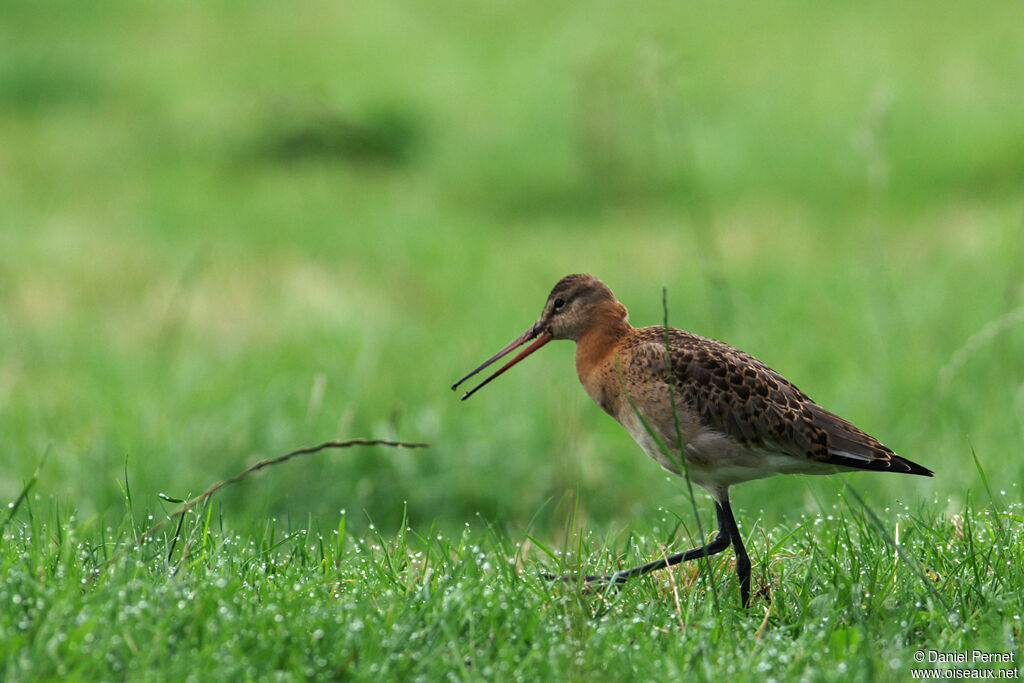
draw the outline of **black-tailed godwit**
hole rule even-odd
[[[574,339],[577,375],[590,397],[626,428],[642,449],[664,468],[679,475],[685,471],[678,454],[685,453],[685,470],[691,481],[707,490],[716,502],[718,533],[708,544],[607,576],[587,576],[587,581],[608,581],[618,584],[651,571],[722,551],[731,544],[735,549],[742,606],[749,605],[750,563],[729,503],[728,489],[735,484],[780,473],[826,474],[857,470],[872,470],[932,476],[933,471],[899,456],[861,429],[818,405],[783,376],[755,358],[724,343],[680,330],[658,326],[635,328],[629,323],[627,310],[604,283],[588,274],[573,274],[561,279],[550,292],[540,318],[515,340],[457,382],[452,389],[528,341],[534,342],[464,396],[463,400],[552,339]]]

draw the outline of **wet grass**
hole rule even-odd
[[[576,584],[544,581],[538,575],[546,570],[593,572],[631,565],[684,541],[680,519],[667,512],[625,534],[601,538],[587,531],[568,541],[571,552],[546,551],[525,532],[474,519],[459,533],[403,526],[396,532],[350,533],[347,513],[302,522],[269,519],[239,534],[218,503],[191,510],[181,523],[135,545],[137,531],[126,522],[111,528],[51,506],[25,509],[22,523],[5,528],[0,563],[0,597],[8,607],[0,617],[0,651],[5,681],[61,678],[200,679],[211,677],[353,680],[657,680],[675,676],[763,681],[765,677],[822,680],[907,680],[919,650],[1019,653],[1024,552],[1020,503],[966,504],[951,515],[934,513],[948,502],[931,501],[884,511],[887,523],[879,528],[855,499],[843,495],[835,505],[770,529],[745,530],[755,569],[751,609],[740,610],[729,552],[711,559],[708,574],[693,565],[636,580],[618,592],[591,592]],[[1007,669],[1006,665],[963,665],[958,668]]]

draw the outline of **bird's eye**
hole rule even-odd
[[[557,311],[564,307],[565,301],[561,298],[556,298],[553,304],[553,310]]]

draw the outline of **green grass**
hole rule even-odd
[[[878,529],[854,498],[843,496],[827,509],[750,535],[756,597],[750,611],[738,608],[737,590],[726,556],[713,557],[708,574],[692,566],[639,579],[618,593],[586,593],[576,584],[549,583],[537,576],[542,569],[605,571],[612,565],[637,563],[681,540],[683,520],[665,512],[631,532],[606,538],[586,532],[570,540],[566,553],[549,552],[526,533],[474,519],[461,533],[403,527],[393,534],[351,535],[346,513],[296,524],[270,518],[243,534],[233,531],[220,504],[192,510],[178,529],[172,525],[133,549],[135,530],[79,519],[55,507],[26,510],[25,522],[6,534],[0,562],[0,595],[8,607],[0,617],[5,680],[65,678],[182,679],[229,676],[251,679],[432,680],[657,680],[676,676],[842,680],[907,679],[915,652],[923,648],[949,652],[970,648],[1014,653],[1020,625],[1024,553],[1021,504],[967,504],[952,516],[936,515],[937,501],[883,511],[893,524]]]
[[[1021,490],[1024,473],[1024,125],[1023,5],[994,1],[943,9],[928,3],[660,3],[638,12],[619,3],[300,3],[74,3],[0,4],[0,501],[18,501],[0,539],[0,645],[5,679],[307,676],[526,679],[716,677],[732,669],[750,678],[907,678],[916,649],[1020,651]],[[569,586],[547,586],[535,577],[544,567],[606,571],[700,541],[684,481],[667,478],[585,394],[573,373],[571,344],[553,344],[464,404],[447,387],[534,321],[553,282],[575,271],[592,272],[612,286],[638,326],[661,322],[664,285],[671,324],[730,342],[770,363],[826,407],[851,419],[906,457],[937,471],[934,480],[868,473],[847,476],[879,524],[837,479],[780,476],[734,489],[732,501],[754,563],[755,586],[772,586],[741,613],[728,551],[699,576],[695,566],[636,583],[606,604]],[[325,440],[357,437],[430,442],[428,450],[356,449],[298,459],[228,488],[203,507],[133,551],[136,537],[185,500],[257,461]],[[704,529],[712,523],[711,503],[697,496]]]

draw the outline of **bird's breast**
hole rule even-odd
[[[575,357],[577,374],[581,383],[591,398],[609,414],[615,416],[615,406],[622,393],[621,382],[616,367],[616,339],[609,335],[599,333],[587,334],[577,341],[576,353]]]
[[[615,406],[621,393],[617,385],[614,381],[614,366],[610,365],[604,367],[590,368],[582,367],[577,363],[577,372],[581,383],[589,396],[607,413],[615,417]]]

